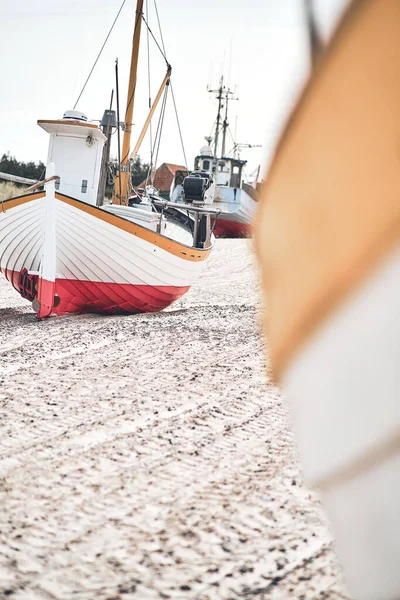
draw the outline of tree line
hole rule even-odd
[[[8,153],[4,153],[0,160],[0,172],[36,180],[44,179],[46,165],[40,161],[36,163],[32,161],[28,162],[19,161]],[[131,165],[132,184],[135,188],[137,186],[146,179],[148,173],[149,165],[141,161],[140,157],[136,157]],[[113,173],[115,173],[117,166],[117,159],[113,159],[110,161]],[[109,181],[108,190],[112,191],[112,186]]]
[[[8,173],[9,174],[36,180],[43,179],[45,171],[45,164],[40,161],[36,163],[32,161],[26,162],[19,161],[8,153],[2,155],[0,162],[0,172]]]

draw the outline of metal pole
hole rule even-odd
[[[223,128],[222,146],[221,153],[221,157],[225,157],[226,141],[226,133],[228,126],[228,121],[227,117],[228,113],[228,93],[227,91],[225,98],[225,115],[222,130]]]
[[[218,111],[216,125],[215,139],[214,146],[214,154],[216,158],[217,156],[218,142],[219,132],[220,116],[222,101],[223,80],[223,76],[222,75],[220,83],[220,87],[218,91]]]
[[[116,85],[116,91],[117,113],[117,133],[118,155],[118,166],[117,175],[115,179],[114,188],[114,192],[116,200],[118,199],[117,205],[122,203],[122,186],[120,174],[121,170],[121,155],[120,132],[120,115],[119,92],[119,87],[118,64],[118,60],[117,58],[115,63]],[[117,185],[119,188],[119,195],[118,197],[117,190]]]
[[[101,167],[100,174],[100,178],[97,197],[97,206],[102,206],[104,203],[105,190],[107,181],[107,175],[110,152],[111,140],[112,129],[111,124],[111,114],[114,92],[114,90],[112,90],[110,103],[110,107],[107,120],[107,123],[103,125],[102,130],[107,139],[103,147]]]

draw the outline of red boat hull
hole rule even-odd
[[[250,224],[236,222],[219,217],[217,220],[216,225],[214,232],[215,237],[224,238],[242,238],[251,237],[252,233],[252,228]]]
[[[78,280],[56,279],[54,286],[58,304],[51,310],[52,314],[59,315],[74,313],[91,313],[120,314],[158,311],[164,309],[178,299],[189,290],[190,286],[177,287],[173,286],[161,286],[137,285],[97,282]],[[7,270],[5,276],[19,293],[28,300],[33,301],[37,296],[32,294],[21,286],[21,276],[19,272]]]

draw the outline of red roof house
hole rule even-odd
[[[177,171],[182,171],[185,177],[188,173],[188,172],[185,166],[172,164],[168,163],[163,163],[156,171],[155,173],[153,185],[159,191],[160,195],[168,198],[169,196],[170,188],[174,177]],[[151,179],[149,178],[139,184],[137,187],[143,188],[147,185],[151,185]]]

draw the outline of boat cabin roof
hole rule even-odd
[[[216,160],[217,162],[222,160],[227,162],[228,161],[235,165],[244,165],[248,162],[245,160],[238,159],[231,157],[222,157],[218,159],[217,159],[212,155],[204,154],[200,154],[196,156],[196,159],[207,159]]]
[[[229,157],[222,157],[218,160],[229,161],[235,165],[245,165],[247,162],[247,160],[235,159],[237,158]]]
[[[100,129],[98,125],[94,123],[76,120],[62,119],[57,120],[38,120],[37,124],[49,133],[64,134],[73,134],[81,136],[90,135],[94,138],[105,141],[106,137]]]

